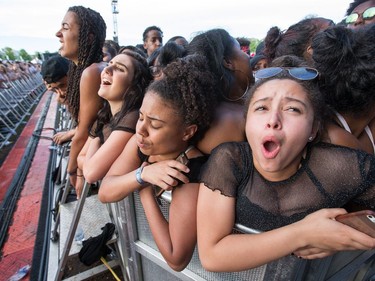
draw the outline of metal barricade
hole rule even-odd
[[[112,214],[113,221],[119,234],[118,241],[121,244],[117,245],[121,252],[121,258],[131,280],[213,280],[230,280],[263,280],[266,266],[262,266],[254,269],[240,272],[228,273],[207,272],[202,266],[198,254],[197,249],[195,249],[192,259],[186,269],[180,272],[176,272],[169,267],[160,253],[155,243],[144,212],[138,193],[136,192],[118,203],[111,203]],[[164,216],[168,219],[169,211],[170,193],[164,192],[160,207]],[[255,231],[248,229],[246,230],[256,233]]]
[[[272,263],[267,264],[253,269],[236,272],[209,272],[202,267],[196,247],[192,258],[186,269],[180,272],[176,272],[169,267],[160,253],[155,243],[146,218],[140,199],[139,194],[136,192],[118,203],[112,203],[118,206],[113,209],[113,216],[116,220],[115,224],[119,232],[125,232],[119,240],[125,240],[120,247],[123,252],[121,257],[129,272],[130,280],[141,280],[145,281],[158,280],[190,280],[229,281],[246,280],[263,281],[270,280],[266,270]],[[358,267],[348,268],[348,265],[341,266],[337,266],[337,262],[332,262],[343,256],[356,254],[353,259],[349,264],[354,264],[367,266],[365,263],[371,262],[375,257],[375,250],[370,251],[359,251],[358,253],[346,252],[340,252],[333,256],[323,259],[319,259],[311,261],[298,259],[292,256],[282,257],[286,264],[290,264],[289,270],[292,274],[295,281],[315,280],[324,281],[322,280],[343,281],[342,276],[347,276],[349,273],[354,274]],[[168,218],[170,197],[170,193],[164,192],[160,207],[165,218]],[[240,225],[235,225],[234,232],[255,234],[260,232]],[[277,268],[277,278],[281,277],[283,273],[283,268]]]
[[[31,74],[27,77],[23,77],[13,81],[4,82],[4,88],[0,88],[0,131],[1,135],[0,140],[0,148],[9,144],[9,140],[12,136],[17,134],[17,130],[20,125],[24,123],[36,104],[39,102],[41,96],[45,91],[46,89],[40,74],[36,73],[37,74]]]

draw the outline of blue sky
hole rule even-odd
[[[118,0],[118,7],[119,13],[117,17],[119,44],[124,45],[133,45],[141,43],[143,30],[148,26],[157,25],[163,30],[165,42],[171,37],[177,35],[185,36],[188,40],[192,38],[196,32],[204,31],[213,28],[225,28],[233,37],[246,37],[262,39],[272,26],[279,26],[282,30],[304,18],[309,15],[314,15],[329,18],[338,23],[344,17],[345,12],[352,0],[315,0],[307,1],[285,0],[263,0],[259,1],[247,0],[236,0],[232,1],[224,0],[191,0],[187,1],[165,0],[154,1],[150,0]],[[48,0],[0,0],[0,48],[9,47],[18,50],[22,48],[31,54],[37,51],[42,52],[46,51],[53,52],[58,51],[59,43],[55,35],[69,6],[80,5],[91,8],[101,13],[107,24],[107,39],[113,39],[113,20],[111,0],[66,0],[62,1]]]

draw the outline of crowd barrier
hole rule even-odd
[[[4,82],[2,88],[0,88],[0,149],[9,144],[10,137],[17,135],[17,129],[28,120],[27,118],[35,107],[34,107],[39,101],[41,96],[47,90],[44,84],[40,73],[36,73],[25,76],[13,81]]]
[[[89,197],[91,185],[85,183],[81,198],[75,202],[66,203],[69,192],[73,189],[70,185],[66,169],[68,160],[69,146],[64,144],[56,149],[60,155],[60,162],[55,164],[58,170],[58,176],[55,187],[63,190],[63,195],[57,199],[59,208],[56,212],[58,216],[53,227],[51,240],[55,243],[59,240],[59,254],[56,268],[49,267],[49,280],[63,280],[67,262],[71,256],[80,250],[73,242],[79,225],[84,229],[89,229],[84,224],[91,226],[108,222],[114,223],[116,229],[114,238],[109,241],[116,253],[110,265],[120,267],[122,272],[121,279],[131,281],[173,280],[200,281],[228,281],[247,280],[262,281],[269,280],[267,269],[272,263],[249,270],[238,272],[208,272],[202,266],[196,248],[192,258],[187,268],[180,272],[173,271],[164,260],[155,243],[137,192],[116,203],[102,204],[95,194]],[[293,281],[314,281],[373,280],[375,276],[375,250],[370,251],[355,251],[341,252],[335,255],[323,259],[311,260],[303,260],[291,255],[285,258],[292,264]],[[169,205],[172,199],[171,192],[166,192],[162,195],[160,207],[164,216],[168,219],[169,213]],[[79,276],[70,277],[65,280],[80,280],[88,278],[96,272],[100,272],[104,268],[96,270],[90,269]],[[234,233],[250,233],[256,235],[258,231],[235,224]],[[71,215],[64,224],[58,220],[59,216],[66,217],[63,212],[69,212]],[[358,267],[362,267],[361,273],[363,278],[358,279]],[[283,268],[277,268],[278,274],[282,278]],[[100,233],[100,227],[96,228],[96,233]],[[66,118],[59,118],[67,124]],[[105,221],[100,221],[100,217],[105,217]],[[85,239],[92,235],[86,233]],[[66,114],[66,110],[58,112]],[[249,258],[253,255],[249,252]],[[64,129],[68,129],[66,124]],[[100,187],[100,182],[96,184]]]

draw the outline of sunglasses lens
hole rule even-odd
[[[363,15],[363,19],[365,19],[365,20],[373,18],[375,15],[375,7],[371,7],[364,11]]]
[[[273,77],[277,75],[283,71],[284,69],[288,71],[289,75],[297,79],[302,80],[311,80],[315,79],[318,75],[318,71],[317,70],[313,68],[301,67],[290,68],[274,67],[269,67],[271,68],[267,68],[259,70],[254,75],[256,79],[265,79]]]
[[[345,20],[346,24],[351,24],[355,22],[358,18],[358,14],[357,13],[353,13],[353,14],[348,15]]]
[[[264,79],[272,77],[282,72],[283,69],[279,67],[270,67],[268,68],[262,69],[257,71],[255,74],[255,78],[260,79]]]
[[[290,75],[297,79],[302,80],[310,80],[315,79],[318,75],[318,71],[312,68],[298,67],[299,68],[294,68],[288,69]]]

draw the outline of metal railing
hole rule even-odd
[[[22,77],[16,80],[3,83],[4,88],[0,88],[0,149],[7,145],[9,146],[11,137],[17,135],[17,129],[26,121],[28,116],[30,116],[31,112],[39,101],[41,96],[47,90],[44,84],[40,73],[32,74],[26,77]]]
[[[167,280],[206,281],[223,281],[252,280],[261,281],[270,280],[267,274],[267,269],[272,263],[248,270],[237,272],[210,272],[205,270],[201,264],[196,247],[192,258],[186,269],[180,272],[173,271],[165,261],[158,249],[151,232],[138,193],[135,192],[126,198],[116,203],[107,204],[107,208],[111,221],[115,224],[117,236],[116,247],[125,279],[135,281]],[[350,264],[356,263],[361,264],[370,259],[375,259],[375,250],[364,252],[343,252],[327,258],[312,261],[302,260],[291,255],[283,258],[292,274],[295,281],[310,280],[318,281],[329,280],[335,281],[342,280],[342,271],[349,276],[351,268],[347,267],[345,258],[344,258],[345,264],[340,264],[341,259],[347,255],[352,255]],[[169,207],[172,197],[170,192],[164,192],[161,198],[161,202],[160,209],[167,220],[169,216]],[[260,231],[252,229],[236,223],[233,233],[246,233],[256,235]],[[70,232],[70,241],[78,223],[76,216],[72,222]],[[57,280],[61,280],[62,272],[58,272]],[[86,185],[83,197],[86,197],[88,187]],[[280,274],[283,274],[284,268],[277,268]],[[63,263],[58,270],[63,270],[64,266]],[[83,208],[78,203],[76,208]],[[59,262],[65,263],[66,259]],[[67,248],[63,252],[69,252]],[[78,214],[80,209],[76,209]],[[251,252],[248,257],[251,258]]]

